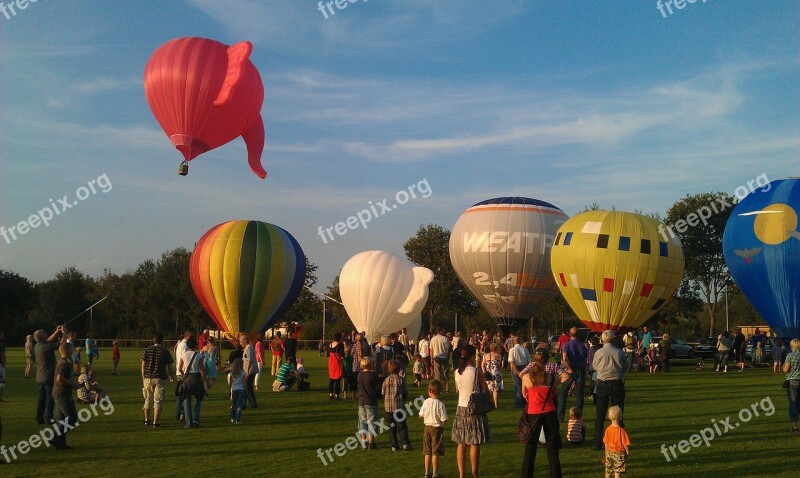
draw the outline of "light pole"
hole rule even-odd
[[[325,336],[326,322],[326,304],[325,300],[330,300],[344,306],[343,303],[327,295],[308,286],[304,285],[305,288],[323,298],[323,304],[322,327],[323,325],[322,334],[322,340],[324,341]]]

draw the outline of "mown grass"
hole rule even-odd
[[[352,401],[328,401],[326,364],[314,350],[303,353],[312,384],[312,392],[272,393],[269,383],[258,394],[260,408],[245,411],[240,426],[229,424],[229,406],[222,378],[213,390],[211,399],[203,402],[202,428],[187,430],[174,419],[174,399],[171,387],[165,402],[164,427],[157,429],[142,426],[139,360],[141,350],[123,349],[119,376],[110,376],[110,351],[104,350],[97,366],[100,384],[109,392],[114,404],[114,414],[94,417],[69,435],[70,451],[37,448],[8,465],[0,466],[1,477],[24,477],[37,475],[102,477],[109,476],[268,476],[273,477],[422,476],[422,422],[416,418],[410,420],[410,432],[415,451],[391,453],[387,435],[378,438],[379,451],[353,450],[324,467],[317,455],[317,448],[329,449],[356,431],[356,404]],[[782,376],[765,369],[749,369],[744,373],[695,372],[693,363],[676,364],[670,374],[633,373],[627,381],[625,422],[633,444],[627,476],[638,477],[795,477],[799,466],[800,434],[788,433],[788,408],[785,391],[781,388]],[[9,446],[27,438],[40,430],[35,423],[36,389],[35,379],[23,379],[24,357],[20,349],[10,349],[6,403],[2,404],[3,444]],[[512,408],[513,394],[509,388],[501,394],[501,409],[489,415],[494,442],[481,448],[481,475],[489,477],[518,477],[523,451],[514,434],[519,412]],[[740,410],[768,398],[775,405],[774,415],[762,415],[713,440],[710,447],[694,448],[668,463],[659,447],[674,444],[731,415],[734,424]],[[561,456],[564,477],[602,476],[599,453],[586,446],[562,449]],[[446,477],[457,476],[454,446],[449,441],[441,472]],[[584,416],[590,438],[593,432],[594,408],[588,400]],[[546,455],[543,449],[537,458],[537,476],[547,476]],[[443,397],[449,413],[455,414],[456,396],[452,394]],[[423,392],[412,387],[409,394],[412,399]],[[512,383],[506,374],[507,388]]]

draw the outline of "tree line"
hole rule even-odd
[[[90,330],[98,338],[147,339],[157,330],[176,338],[184,328],[199,329],[213,324],[193,293],[189,276],[190,251],[177,247],[120,275],[106,269],[101,277],[90,277],[74,266],[67,267],[48,280],[36,283],[11,271],[0,270],[0,330],[4,330],[8,344],[20,345],[27,335],[40,328],[50,331],[56,326],[72,319],[107,294],[109,298],[69,324],[81,336]],[[731,209],[709,218],[707,222],[677,232],[683,244],[686,266],[685,278],[672,300],[649,321],[649,325],[689,339],[713,334],[725,328],[719,314],[725,292],[727,296],[727,314],[731,327],[742,324],[764,324],[762,320],[733,283],[727,271],[722,253],[722,234]],[[404,243],[404,251],[411,262],[430,269],[436,274],[423,315],[423,331],[439,325],[450,331],[457,326],[462,331],[494,329],[494,322],[459,281],[449,259],[450,231],[439,225],[420,225],[416,233]],[[304,288],[293,305],[280,320],[280,324],[295,324],[301,328],[300,339],[317,340],[322,337],[323,303],[319,296]],[[555,334],[580,322],[560,295],[535,314],[530,323],[519,331],[526,336]],[[723,193],[704,193],[685,197],[674,204],[663,219],[656,214],[650,215],[672,225],[711,201],[721,199],[735,205],[735,198]],[[335,330],[349,331],[352,327],[343,306],[328,300],[325,306],[326,336],[330,338]],[[306,257],[305,286],[315,287],[317,266]],[[338,275],[327,288],[326,294],[340,301]],[[595,203],[585,209],[600,209]]]

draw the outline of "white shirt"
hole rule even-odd
[[[461,339],[461,337],[457,336],[452,339],[452,344],[451,342],[452,349],[456,349]]]
[[[436,334],[432,339],[429,346],[429,352],[431,356],[438,358],[447,358],[449,355],[449,344],[447,341],[446,337],[440,334]]]
[[[460,374],[457,369],[454,373],[458,396],[458,407],[468,407],[470,396],[475,389],[476,369],[474,366],[467,366],[464,370],[463,374]]]
[[[176,355],[176,376],[182,376],[181,370],[182,370],[184,358],[186,350],[186,340],[184,339],[177,344],[175,355]]]
[[[525,366],[531,361],[531,357],[529,351],[524,347],[520,344],[516,344],[508,353],[508,362],[513,364],[519,369]]]
[[[420,409],[419,416],[423,418],[424,424],[428,426],[438,427],[442,427],[443,424],[448,418],[445,406],[439,399],[427,398]]]
[[[429,356],[429,341],[425,339],[424,339],[419,342],[419,353],[423,358]]]

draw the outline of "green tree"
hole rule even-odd
[[[726,193],[713,192],[692,195],[688,195],[674,204],[667,212],[666,219],[668,226],[661,232],[665,240],[669,240],[673,234],[679,237],[683,245],[686,268],[686,277],[696,285],[705,302],[709,315],[709,337],[714,335],[717,304],[721,292],[730,280],[722,250],[722,237],[725,226],[736,200]],[[700,214],[708,219],[699,221]]]
[[[98,299],[94,295],[95,284],[93,279],[85,275],[74,266],[70,266],[56,274],[54,279],[36,284],[39,292],[39,302],[36,308],[29,314],[29,321],[37,328],[43,328],[51,333],[57,324],[63,324],[71,320]],[[84,334],[89,326],[87,316],[81,316],[68,325],[68,329],[77,332],[79,336]]]
[[[27,279],[9,271],[0,270],[0,307],[0,330],[4,331],[8,343],[19,343],[29,334],[33,331],[34,327],[29,325],[27,319],[29,312],[36,307],[37,299],[37,292],[34,283]]]
[[[432,224],[427,226],[421,225],[416,234],[405,242],[404,249],[409,260],[417,265],[429,268],[434,274],[434,280],[429,289],[429,297],[422,316],[427,319],[428,330],[432,332],[437,316],[447,314],[451,316],[457,313],[461,316],[467,316],[474,315],[477,305],[469,293],[460,282],[450,261],[449,251],[450,231],[438,225]]]
[[[319,298],[305,287],[314,287],[318,280],[316,272],[319,268],[305,257],[305,269],[304,286],[300,292],[296,300],[286,312],[283,317],[279,319],[281,324],[285,324],[289,330],[292,324],[304,324],[308,321],[320,316],[322,312],[322,305]]]

